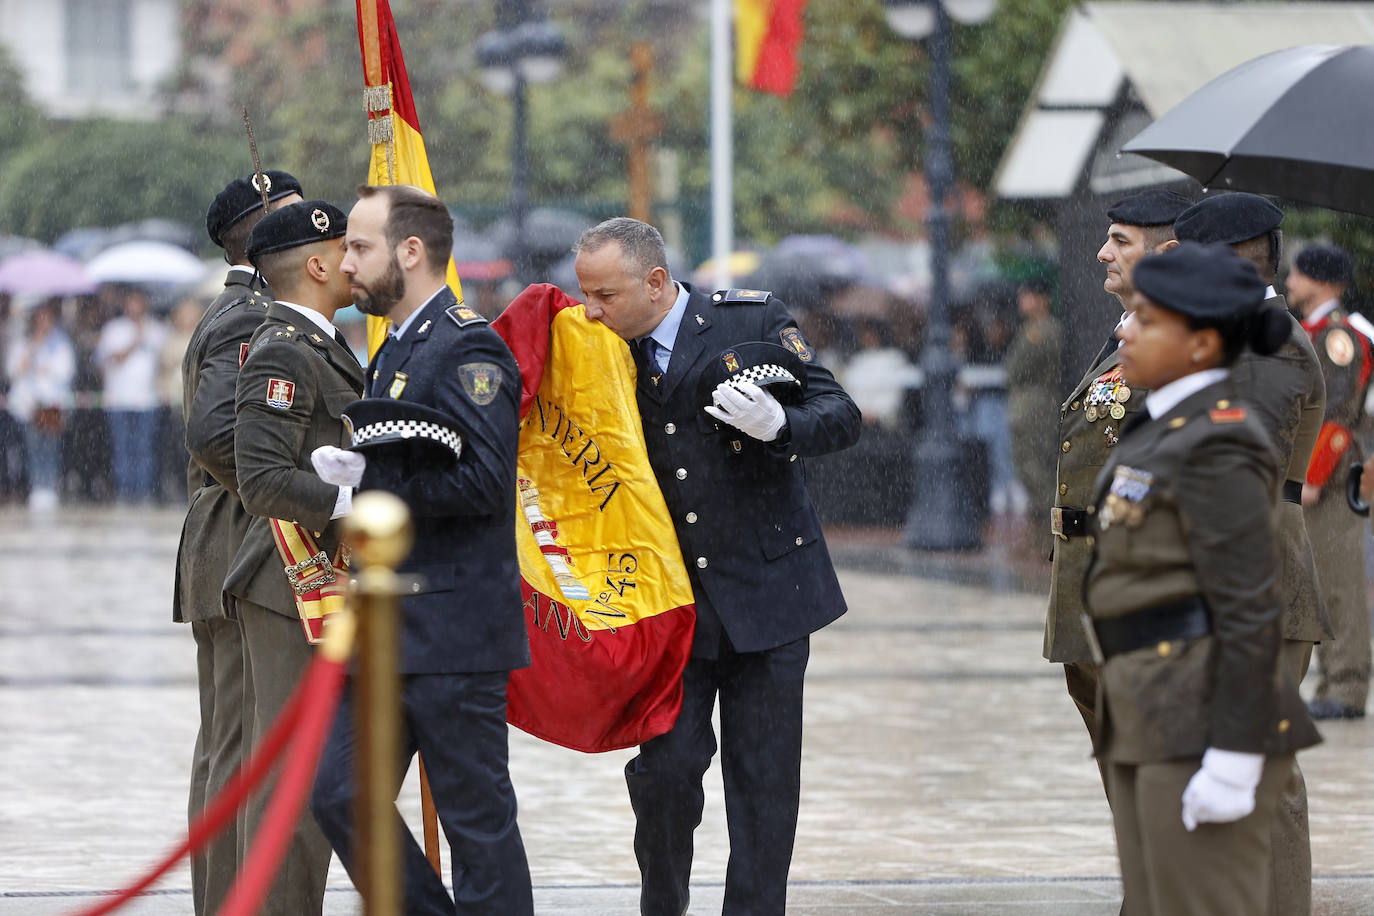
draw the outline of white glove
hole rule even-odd
[[[1200,768],[1192,777],[1182,795],[1182,821],[1188,831],[1193,831],[1199,823],[1230,823],[1249,815],[1255,808],[1255,794],[1262,772],[1265,758],[1263,754],[1238,752],[1209,748],[1204,753]]]
[[[770,442],[776,439],[787,420],[783,408],[771,394],[749,381],[724,382],[717,386],[712,395],[713,404],[703,408],[709,415],[734,427],[754,438],[764,442]]]
[[[334,446],[321,446],[311,452],[311,463],[321,480],[328,483],[346,487],[359,487],[366,466],[366,459],[362,454],[345,450]]]

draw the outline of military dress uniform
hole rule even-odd
[[[339,498],[339,487],[323,483],[311,470],[310,451],[323,444],[344,445],[349,441],[341,418],[345,406],[362,394],[363,370],[346,346],[304,315],[278,302],[269,306],[266,318],[251,340],[237,386],[235,443],[241,500],[253,518],[224,583],[243,628],[245,668],[245,739],[254,745],[265,735],[311,660],[312,650],[305,636],[293,592],[268,521],[274,518],[298,522],[313,534],[320,549],[332,558],[338,550],[340,531],[331,518]],[[262,913],[320,913],[330,854],[329,845],[309,815],[301,820]],[[263,791],[251,798],[246,809],[246,845],[265,812],[270,793]]]
[[[809,636],[847,610],[805,482],[802,459],[846,448],[858,440],[862,418],[856,406],[815,355],[782,302],[763,291],[731,290],[707,295],[679,283],[688,295],[665,372],[637,342],[631,344],[638,363],[637,398],[649,459],[672,519],[692,586],[697,616],[692,655],[685,672],[682,710],[672,731],[646,742],[624,770],[636,818],[635,848],[642,876],[641,912],[679,916],[687,906],[694,832],[705,804],[701,779],[717,748],[710,718],[717,694],[720,698],[722,760],[731,851],[726,878],[724,913],[782,914],[800,795],[802,683],[809,652]],[[729,349],[753,340],[779,344],[799,355],[805,366],[805,393],[799,405],[783,405],[787,423],[773,442],[759,441],[705,414],[700,382]]]
[[[1292,679],[1279,670],[1280,606],[1274,586],[1272,515],[1269,498],[1277,475],[1273,453],[1260,424],[1239,405],[1228,382],[1217,382],[1190,396],[1159,417],[1130,430],[1097,480],[1093,507],[1096,547],[1084,591],[1103,656],[1095,751],[1107,765],[1128,914],[1252,914],[1266,912],[1269,898],[1270,839],[1275,808],[1295,751],[1319,741]],[[1267,754],[1253,813],[1236,822],[1183,829],[1179,800],[1209,747]]]
[[[184,427],[189,457],[187,475],[189,506],[178,547],[173,608],[173,621],[190,623],[197,650],[200,722],[193,759],[188,814],[194,820],[242,762],[243,651],[240,627],[224,597],[223,585],[231,560],[242,541],[250,519],[238,499],[234,451],[234,391],[242,356],[252,335],[265,316],[271,293],[251,268],[230,268],[223,291],[212,301],[194,331],[182,362]],[[237,825],[229,827],[192,861],[193,896],[197,914],[213,912],[226,898],[239,865]]]
[[[1370,631],[1362,548],[1364,535],[1363,520],[1348,509],[1343,488],[1351,465],[1360,458],[1352,432],[1360,421],[1371,368],[1370,348],[1365,338],[1348,323],[1345,313],[1337,307],[1324,312],[1319,309],[1303,323],[1312,341],[1326,381],[1327,400],[1325,416],[1306,480],[1322,488],[1318,502],[1305,510],[1321,590],[1330,618],[1335,638],[1316,649],[1321,669],[1315,697],[1319,700],[1331,699],[1363,712],[1368,694],[1371,658]]]
[[[403,499],[411,511],[415,545],[397,572],[417,578],[401,606],[402,762],[421,752],[440,823],[452,850],[454,895],[452,899],[407,828],[401,828],[406,914],[449,914],[458,913],[509,916],[532,913],[532,893],[526,857],[516,819],[516,797],[509,777],[506,690],[510,671],[529,665],[515,534],[520,374],[509,348],[478,313],[460,303],[446,286],[411,316],[398,339],[390,336],[370,362],[366,401],[350,409],[350,416],[379,397],[444,413],[463,436],[459,458],[398,449],[369,451],[360,488],[388,490]],[[354,874],[353,819],[355,742],[351,694],[346,692],[320,765],[311,807],[343,863]]]

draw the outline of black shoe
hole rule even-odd
[[[1319,720],[1332,719],[1353,719],[1364,718],[1365,714],[1364,709],[1358,709],[1335,699],[1314,699],[1308,703],[1309,714],[1315,719]]]

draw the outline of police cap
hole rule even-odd
[[[262,206],[262,196],[256,185],[257,174],[243,178],[235,178],[214,198],[206,214],[206,226],[209,237],[216,245],[223,247],[222,234],[241,219]],[[286,172],[279,170],[265,170],[262,174],[267,187],[267,199],[274,202],[291,194],[304,194],[298,179]]]
[[[271,212],[254,226],[246,243],[246,255],[256,265],[260,256],[304,245],[341,237],[346,233],[347,219],[345,212],[323,199],[298,202]]]
[[[1206,325],[1230,323],[1253,314],[1265,299],[1266,286],[1251,263],[1222,244],[1206,245],[1183,241],[1178,247],[1164,253],[1144,256],[1137,264],[1132,275],[1135,289],[1155,303]]]
[[[456,420],[446,413],[417,403],[389,398],[373,397],[355,401],[344,408],[343,419],[351,437],[350,450],[364,453],[381,450],[402,453],[415,460],[447,462],[456,461],[461,454],[462,434]]]
[[[782,403],[799,403],[804,392],[806,376],[804,363],[796,353],[778,344],[764,341],[748,341],[726,349],[701,373],[697,392],[704,407],[711,404],[713,391],[723,382],[749,381],[767,390]]]
[[[1194,204],[1190,199],[1174,191],[1156,188],[1147,190],[1115,202],[1107,211],[1106,215],[1111,222],[1135,226],[1158,226],[1173,224],[1178,216]]]
[[[1349,285],[1353,274],[1353,264],[1350,254],[1344,249],[1335,245],[1314,245],[1303,249],[1294,259],[1294,266],[1300,273],[1320,283]]]
[[[1205,198],[1179,215],[1174,227],[1175,235],[1179,241],[1189,241],[1205,244],[1234,244],[1258,237],[1279,227],[1284,215],[1281,209],[1263,197],[1245,192],[1233,192]]]

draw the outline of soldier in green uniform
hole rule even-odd
[[[1363,522],[1347,508],[1343,485],[1358,454],[1353,433],[1361,418],[1371,366],[1369,341],[1351,324],[1339,301],[1350,281],[1352,266],[1349,254],[1335,246],[1312,246],[1299,253],[1288,279],[1288,288],[1318,355],[1327,386],[1326,412],[1307,473],[1304,501],[1315,554],[1321,591],[1332,618],[1334,637],[1319,648],[1320,676],[1310,711],[1317,718],[1359,718],[1365,715],[1371,660],[1369,614],[1362,552]]]
[[[1023,321],[1004,358],[1008,396],[1007,412],[1012,454],[1016,475],[1026,489],[1029,505],[1037,508],[1054,504],[1055,429],[1045,422],[1058,405],[1062,334],[1059,322],[1050,314],[1050,285],[1041,279],[1027,279],[1017,290],[1017,302]]]
[[[302,201],[267,215],[253,231],[246,246],[250,257],[278,296],[251,341],[237,382],[235,444],[239,491],[252,521],[224,582],[243,629],[245,668],[245,741],[255,745],[268,730],[310,661],[312,652],[304,631],[293,591],[268,520],[296,521],[312,533],[319,549],[332,558],[338,549],[339,533],[333,521],[350,511],[352,489],[324,483],[313,471],[310,456],[316,446],[349,444],[342,418],[343,409],[363,393],[363,371],[331,322],[336,311],[352,303],[349,282],[340,269],[345,250],[346,215],[328,202]],[[320,914],[331,849],[312,817],[302,816],[275,883],[260,913],[286,916]],[[245,830],[251,838],[265,813],[268,790],[248,802]]]
[[[1271,439],[1284,478],[1273,496],[1275,534],[1279,552],[1278,592],[1281,603],[1281,664],[1286,675],[1300,685],[1307,672],[1314,644],[1330,637],[1331,629],[1318,585],[1314,558],[1301,503],[1302,483],[1322,422],[1327,393],[1322,371],[1308,335],[1273,288],[1280,259],[1282,210],[1261,196],[1245,193],[1230,193],[1208,197],[1181,214],[1174,227],[1178,240],[1225,245],[1252,264],[1267,287],[1264,308],[1273,311],[1288,327],[1288,336],[1275,353],[1264,355],[1246,349],[1233,364],[1231,380]],[[1282,793],[1272,842],[1274,913],[1304,916],[1311,910],[1311,862],[1307,799],[1304,778],[1296,762]]]
[[[258,176],[234,179],[216,196],[207,211],[206,226],[210,239],[224,250],[229,267],[224,289],[212,302],[195,329],[182,362],[184,426],[189,457],[187,479],[190,502],[178,550],[172,619],[189,623],[196,643],[200,722],[193,759],[188,812],[193,821],[239,766],[242,755],[243,648],[240,628],[223,601],[223,585],[229,561],[240,545],[249,520],[238,498],[234,453],[234,394],[239,367],[251,335],[264,318],[271,295],[247,259],[245,247],[249,233],[265,214],[258,181],[266,187],[269,210],[301,200],[301,186],[291,174],[269,169]],[[197,916],[219,911],[240,865],[238,832],[232,825],[192,860],[193,905]]]
[[[1091,551],[1085,537],[1092,482],[1118,442],[1123,423],[1142,406],[1145,391],[1122,380],[1115,331],[1059,409],[1059,455],[1054,503],[1050,513],[1053,538],[1052,576],[1044,639],[1043,656],[1051,662],[1063,663],[1068,690],[1090,734],[1094,731],[1098,672],[1081,620],[1083,611],[1082,584]],[[1192,203],[1187,197],[1165,190],[1151,189],[1115,203],[1106,213],[1110,222],[1108,237],[1096,256],[1107,270],[1103,288],[1117,299],[1120,308],[1128,309],[1134,289],[1131,278],[1134,266],[1145,254],[1167,250],[1177,244],[1173,234],[1174,219]]]
[[[1262,307],[1266,287],[1250,264],[1225,247],[1186,242],[1167,254],[1143,258],[1135,269],[1134,319],[1122,330],[1121,364],[1127,385],[1151,389],[1143,412],[1132,419],[1094,486],[1092,526],[1095,543],[1084,591],[1101,670],[1095,752],[1107,768],[1127,914],[1151,916],[1249,916],[1270,911],[1273,820],[1295,751],[1321,740],[1280,660],[1282,606],[1276,586],[1272,499],[1280,469],[1264,427],[1238,399],[1228,368],[1247,344],[1261,354],[1274,353],[1289,335],[1285,316]]]

